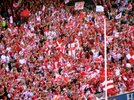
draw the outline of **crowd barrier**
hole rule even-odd
[[[134,90],[133,92],[129,92],[122,94],[116,95],[118,96],[109,97],[108,100],[134,100]]]

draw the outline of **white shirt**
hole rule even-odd
[[[116,77],[117,76],[121,75],[120,74],[120,69],[119,68],[115,70]]]
[[[10,21],[11,25],[13,22],[13,18],[14,17],[10,16]]]
[[[8,56],[2,55],[1,57],[1,61],[4,62],[5,62],[9,63],[10,59],[10,57]]]
[[[25,64],[26,62],[26,60],[24,59],[20,59],[19,62],[21,64]]]
[[[45,11],[45,6],[43,4],[42,11]]]
[[[7,51],[11,51],[11,47],[7,47],[6,49]]]
[[[93,57],[96,58],[99,56],[99,52],[95,51],[97,52],[93,52]]]
[[[44,57],[43,56],[39,56],[39,58],[38,58],[40,61],[43,60]]]

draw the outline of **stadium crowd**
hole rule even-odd
[[[0,94],[0,98],[3,98],[5,100],[17,100],[15,99],[24,100],[91,100],[96,100],[96,94],[100,93],[104,93],[104,88],[102,84],[104,81],[104,23],[103,19],[106,18],[107,36],[107,56],[108,80],[113,80],[112,87],[108,89],[108,96],[112,96],[123,93],[127,92],[134,91],[134,24],[133,3],[128,0],[109,0],[110,2],[103,2],[104,12],[96,12],[95,9],[89,10],[86,9],[78,11],[74,10],[74,7],[65,5],[64,2],[49,0],[40,0],[37,3],[36,0],[30,0],[25,2],[23,5],[14,3],[13,10],[8,9],[8,16],[4,17],[0,15],[1,26],[0,27]],[[95,1],[96,6],[98,0]],[[15,13],[13,16],[11,12]]]

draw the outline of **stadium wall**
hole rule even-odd
[[[107,100],[134,100],[134,91],[132,92],[126,93],[115,96],[107,98],[109,99]]]

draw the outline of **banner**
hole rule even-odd
[[[128,92],[123,94],[119,94],[115,96],[109,97],[108,100],[134,100],[134,91],[130,92]],[[100,100],[104,100],[106,99],[102,99]]]
[[[134,92],[130,92],[130,93],[121,94],[113,97],[108,98],[108,100],[134,100]]]
[[[96,8],[96,12],[104,12],[104,7],[100,5],[97,5]]]
[[[75,5],[75,10],[80,10],[84,8],[84,6],[85,2],[76,2]]]

